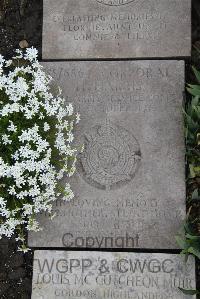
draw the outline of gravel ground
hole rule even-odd
[[[32,268],[32,264],[33,256],[32,252],[25,254],[22,253],[18,251],[17,252],[16,243],[13,237],[11,240],[5,239],[0,240],[0,299],[12,299],[10,298],[18,299],[31,299],[31,288]]]
[[[41,57],[42,30],[42,0],[0,0],[0,53],[7,57],[11,57],[15,49],[19,47],[20,42],[26,40],[29,46],[33,46],[38,49]]]
[[[27,45],[36,47],[39,51],[39,58],[41,58],[42,26],[42,0],[0,0],[0,53],[8,58],[12,56],[16,48],[22,47]],[[32,252],[25,254],[18,252],[14,239],[8,240],[4,239],[0,241],[0,299],[27,299],[31,298],[31,287],[32,265]],[[200,49],[200,0],[193,0],[193,13],[192,17],[193,21],[193,27],[192,31],[193,35],[193,44]],[[187,69],[187,80],[188,82],[194,78],[190,70],[190,66],[191,62],[199,66],[200,66],[200,60],[195,51],[194,51],[191,61],[188,60]],[[197,267],[199,285],[200,287],[200,264]]]

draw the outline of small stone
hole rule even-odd
[[[25,39],[19,42],[19,44],[20,48],[25,49],[23,48],[28,48],[29,45],[27,41]]]

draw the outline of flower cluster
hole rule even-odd
[[[37,232],[40,228],[36,218],[36,214],[45,211],[50,213],[52,208],[52,203],[61,195],[67,202],[73,198],[73,193],[68,182],[65,187],[61,182],[64,176],[70,176],[74,174],[77,152],[72,143],[74,138],[73,131],[74,125],[79,122],[80,116],[74,113],[73,105],[66,102],[62,96],[60,88],[55,96],[51,91],[51,84],[52,78],[46,74],[37,59],[37,49],[30,48],[24,53],[18,49],[16,55],[12,60],[6,60],[0,54],[0,239],[3,235],[10,237],[17,232],[19,240],[25,239],[22,233],[23,228]]]

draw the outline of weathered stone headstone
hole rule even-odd
[[[195,289],[195,264],[194,259],[191,255],[186,265],[183,256],[172,254],[128,253],[89,252],[43,251],[36,251],[35,254],[33,278],[33,288],[32,299],[48,299],[63,298],[70,299],[75,298],[86,299],[189,299],[192,297],[182,293],[178,288],[191,289]]]
[[[77,174],[70,180],[75,197],[69,204],[59,200],[55,203],[53,212],[56,216],[51,220],[48,215],[41,215],[38,219],[44,228],[41,232],[29,234],[29,246],[36,247],[134,248],[177,248],[175,237],[185,216],[185,189],[184,142],[182,108],[182,95],[184,88],[184,61],[141,61],[127,62],[71,62],[43,63],[46,69],[63,89],[67,101],[72,102],[81,115],[81,120],[76,132],[77,145],[84,145],[84,152],[78,156]]]
[[[75,59],[106,58],[163,57],[171,57],[190,56],[191,44],[191,0],[153,0],[149,1],[145,0],[50,0],[44,0],[43,33],[43,59]]]

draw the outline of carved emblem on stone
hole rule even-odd
[[[123,5],[128,4],[134,1],[135,0],[95,0],[98,2],[102,4],[104,4],[110,6],[119,6]]]
[[[106,124],[98,125],[95,126],[85,133],[83,137],[84,151],[79,155],[78,160],[77,168],[79,172],[88,183],[93,186],[100,189],[106,189],[108,190],[118,188],[127,183],[133,179],[140,165],[141,157],[140,147],[138,142],[134,136],[127,130],[117,125],[115,125],[107,121]]]

